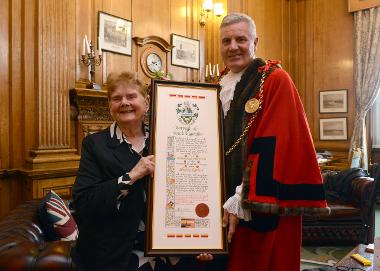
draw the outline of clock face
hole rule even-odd
[[[153,73],[161,70],[162,66],[162,62],[160,57],[156,54],[155,53],[151,53],[147,56],[146,61],[147,67],[149,71]]]

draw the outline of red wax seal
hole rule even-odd
[[[208,216],[209,212],[209,208],[207,204],[203,203],[201,203],[196,206],[195,211],[197,215],[198,216],[203,218],[204,217]]]

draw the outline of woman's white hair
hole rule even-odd
[[[256,27],[255,23],[251,17],[245,14],[241,13],[231,13],[224,17],[221,23],[220,28],[221,29],[229,25],[241,22],[246,22],[248,26],[250,35],[250,51],[252,57],[254,54],[253,50],[254,48],[254,42],[256,38]]]

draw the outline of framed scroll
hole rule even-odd
[[[155,172],[149,184],[147,225],[146,232],[146,256],[169,255],[197,254],[205,252],[216,254],[227,253],[227,244],[225,231],[222,227],[222,206],[225,201],[223,136],[221,107],[219,102],[218,93],[219,89],[218,85],[157,80],[152,80],[150,147],[151,153],[155,155]]]

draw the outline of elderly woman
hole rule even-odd
[[[146,192],[148,177],[154,170],[154,155],[148,155],[148,135],[147,128],[144,124],[144,117],[149,108],[149,97],[142,82],[136,78],[135,74],[125,72],[118,74],[111,74],[107,79],[109,106],[111,115],[114,121],[110,127],[103,131],[88,136],[83,140],[82,153],[78,174],[73,189],[73,200],[72,204],[79,229],[79,234],[76,246],[73,250],[72,255],[78,269],[92,271],[100,270],[115,271],[135,271],[141,265],[140,270],[152,270],[151,265],[146,261],[155,262],[155,271],[165,271],[172,270],[181,271],[199,269],[210,270],[212,255],[208,254],[201,254],[197,256],[198,262],[192,256],[174,260],[176,267],[164,259],[158,258],[154,260],[142,256],[144,232],[145,228]]]
[[[83,140],[82,153],[79,170],[73,189],[73,206],[79,229],[79,234],[73,257],[80,270],[131,270],[131,254],[139,228],[144,228],[143,220],[146,205],[145,197],[148,175],[154,171],[154,156],[148,154],[147,130],[143,123],[144,117],[149,108],[149,98],[142,82],[132,73],[122,73],[120,74],[112,74],[107,78],[109,106],[110,113],[114,121],[110,127],[105,130],[88,136]]]

